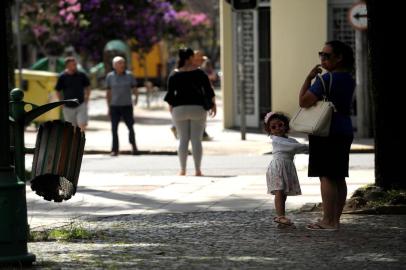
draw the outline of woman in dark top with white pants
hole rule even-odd
[[[213,106],[208,109],[210,116],[214,117],[216,113],[215,95],[208,77],[205,72],[195,66],[193,62],[194,51],[189,48],[179,50],[178,68],[172,72],[168,80],[168,91],[164,99],[169,105],[170,111],[178,133],[179,139],[178,155],[181,167],[178,175],[186,175],[186,168],[189,140],[192,144],[192,151],[194,162],[196,176],[202,176],[201,166],[202,154],[202,138],[205,127],[207,115],[207,111],[204,107],[205,102],[205,98],[211,99]]]

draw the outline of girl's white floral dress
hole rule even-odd
[[[298,141],[292,138],[275,136],[271,135],[273,151],[272,152],[273,157],[268,167],[266,175],[267,181],[267,189],[269,194],[274,194],[276,190],[283,190],[286,195],[301,195],[301,191],[296,170],[293,159],[295,154],[300,153],[308,153],[308,145],[299,143]]]

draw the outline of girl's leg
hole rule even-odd
[[[274,200],[276,212],[278,217],[285,216],[285,205],[287,196],[285,194],[282,190],[278,190],[276,191],[275,192],[275,196]]]

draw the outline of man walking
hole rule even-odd
[[[120,56],[113,57],[113,71],[108,74],[106,78],[107,94],[107,101],[109,110],[108,113],[111,119],[112,133],[112,147],[111,156],[118,156],[119,151],[118,127],[121,117],[129,130],[129,141],[132,146],[132,154],[136,155],[138,152],[135,139],[135,133],[133,127],[134,122],[133,111],[132,93],[135,97],[134,102],[135,106],[138,101],[138,93],[136,85],[136,81],[134,77],[130,72],[126,70],[126,66],[125,59]]]
[[[65,120],[72,123],[72,125],[80,127],[84,132],[88,122],[88,103],[90,95],[90,83],[88,78],[85,73],[81,72],[77,70],[77,63],[75,57],[66,57],[65,60],[65,69],[59,76],[55,87],[58,99],[60,100],[65,99],[78,99],[79,104],[65,104],[63,107],[63,115]]]

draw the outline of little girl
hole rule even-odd
[[[288,227],[293,226],[293,222],[285,216],[285,204],[287,196],[301,195],[301,191],[295,166],[293,160],[295,154],[308,152],[308,146],[300,143],[296,140],[287,136],[289,129],[289,119],[285,114],[278,112],[269,112],[264,119],[264,128],[272,140],[272,145],[273,149],[272,153],[273,157],[268,167],[266,175],[268,193],[276,196],[274,202],[277,215],[274,219],[274,221],[282,226]]]

